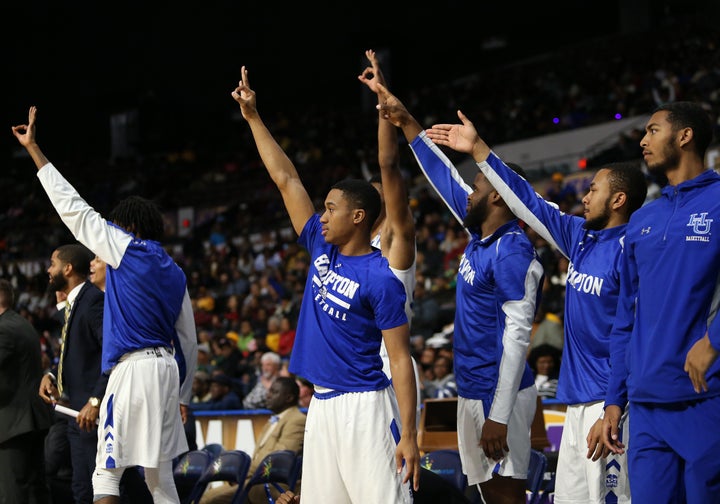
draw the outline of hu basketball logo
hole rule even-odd
[[[692,227],[695,234],[709,234],[710,230],[710,226],[714,219],[707,219],[707,212],[699,213],[699,217],[696,213],[691,214],[689,222],[687,225]]]

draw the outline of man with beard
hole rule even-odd
[[[537,393],[532,372],[526,360],[532,326],[543,283],[543,269],[532,244],[514,215],[483,173],[477,172],[472,188],[465,184],[450,160],[432,142],[399,100],[378,83],[379,109],[382,117],[401,128],[423,172],[457,219],[461,221],[470,237],[460,262],[457,278],[454,330],[454,369],[458,393],[457,420],[459,448],[463,470],[470,485],[477,485],[485,503],[525,503],[525,491],[531,445],[530,430],[536,407]],[[521,168],[513,164],[513,169],[522,172]]]
[[[623,250],[623,240],[630,215],[644,204],[648,185],[637,163],[619,163],[606,165],[597,171],[583,200],[584,217],[569,215],[561,211],[555,203],[544,200],[527,181],[512,170],[496,156],[478,135],[474,126],[462,113],[457,112],[462,124],[437,124],[427,131],[427,136],[436,143],[472,155],[479,168],[515,214],[525,222],[569,260],[568,276],[565,290],[563,355],[556,397],[567,406],[556,471],[555,502],[562,504],[580,502],[603,504],[608,499],[618,502],[631,502],[626,457],[620,454],[611,454],[602,444],[601,434],[603,409],[610,373],[610,336],[620,289],[619,267]],[[596,461],[602,457],[609,457],[600,463]]]
[[[712,139],[712,122],[700,103],[674,102],[659,107],[650,117],[640,144],[649,172],[664,174],[668,181],[660,196],[633,214],[627,226],[624,257],[621,262],[619,303],[612,333],[612,372],[606,401],[603,435],[606,446],[618,454],[626,450],[618,435],[619,419],[627,401],[632,419],[630,434],[632,449],[627,452],[634,498],[639,502],[680,502],[697,503],[716,502],[720,493],[720,377],[720,319],[716,318],[720,275],[720,240],[713,236],[713,224],[720,223],[720,177],[714,170],[705,168],[705,153]]]
[[[69,407],[79,412],[76,419],[67,423],[67,431],[73,469],[72,489],[75,502],[91,504],[93,500],[92,475],[94,469],[97,450],[97,422],[101,402],[107,385],[108,376],[101,373],[101,364],[104,293],[87,280],[90,268],[91,252],[80,243],[62,245],[53,252],[48,269],[50,291],[59,294],[58,299],[64,299],[59,307],[64,321],[57,372],[57,376],[47,373],[40,383],[39,394],[46,403],[53,403],[63,394],[68,398]]]

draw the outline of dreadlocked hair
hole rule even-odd
[[[163,237],[164,231],[164,222],[158,206],[153,202],[147,199],[137,196],[130,196],[117,204],[110,214],[110,220],[119,226],[134,234],[140,238],[158,241]]]

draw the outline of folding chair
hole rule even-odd
[[[547,458],[543,452],[531,448],[529,467],[528,466],[527,491],[529,492],[527,504],[536,504],[540,502],[541,498],[541,490],[543,489],[544,477],[547,467]]]
[[[190,501],[191,494],[197,483],[212,461],[212,457],[207,451],[201,450],[194,450],[186,453],[180,457],[173,470],[173,476],[181,504],[188,504]]]
[[[223,481],[237,484],[238,488],[242,488],[248,473],[251,462],[251,458],[249,454],[240,450],[225,450],[220,453],[208,466],[193,489],[187,502],[193,504],[197,503],[209,484],[214,481]]]
[[[204,451],[208,451],[206,452],[210,453],[212,459],[214,460],[224,449],[222,445],[218,443],[209,443],[211,444],[207,444],[201,449]]]
[[[414,504],[436,504],[440,503],[447,504],[471,504],[472,502],[461,489],[456,488],[454,483],[444,478],[441,473],[436,473],[431,470],[421,466],[420,471],[420,487],[418,491],[413,491],[413,500]]]
[[[252,487],[263,484],[268,503],[273,504],[274,500],[271,494],[270,486],[272,485],[279,493],[283,493],[287,490],[280,485],[280,483],[286,484],[289,490],[294,491],[301,469],[301,462],[295,452],[290,450],[280,450],[268,454],[261,462],[253,474],[242,489],[238,489],[233,498],[230,504],[243,504],[245,501]]]
[[[420,465],[434,473],[439,475],[462,493],[464,493],[467,487],[467,476],[463,473],[460,456],[458,450],[450,449],[439,449],[427,453],[421,458]]]

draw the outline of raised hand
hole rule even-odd
[[[358,77],[360,81],[368,86],[370,90],[375,93],[379,93],[378,84],[385,85],[386,83],[384,77],[380,68],[378,59],[377,59],[375,51],[371,50],[366,50],[365,54],[371,64],[371,67],[366,67]]]
[[[396,126],[401,127],[405,124],[412,118],[403,103],[382,84],[378,82],[376,84],[379,100],[379,104],[375,107],[380,111],[383,118],[389,121]]]
[[[446,146],[456,151],[466,153],[472,155],[476,148],[483,151],[487,150],[485,157],[490,154],[490,149],[479,136],[472,122],[458,109],[457,115],[462,124],[436,124],[426,130],[426,134],[432,141],[438,145]]]
[[[244,64],[241,69],[241,80],[236,88],[232,91],[231,95],[240,106],[242,115],[245,120],[255,117],[258,115],[256,103],[256,94],[250,87],[248,76],[248,72]]]
[[[14,126],[11,127],[12,132],[22,146],[27,147],[35,142],[35,122],[37,109],[34,105],[30,107],[28,115],[28,123]]]

